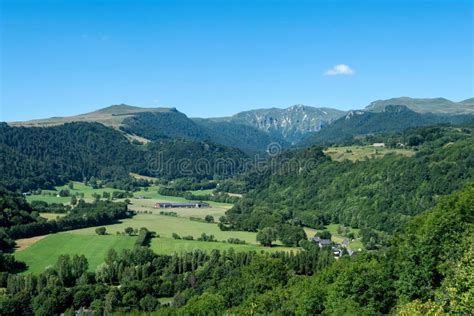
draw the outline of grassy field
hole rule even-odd
[[[59,255],[64,254],[81,254],[85,255],[89,263],[89,270],[93,271],[99,264],[103,262],[108,250],[113,248],[119,251],[125,248],[132,248],[135,242],[136,237],[109,235],[104,236],[92,235],[80,235],[68,232],[63,233],[53,234],[40,240],[23,250],[15,252],[15,256],[18,260],[26,262],[28,266],[28,272],[36,273],[40,273],[49,266],[54,265]]]
[[[25,261],[29,267],[27,272],[38,273],[56,262],[58,256],[62,254],[84,254],[89,262],[89,269],[94,270],[104,259],[109,249],[113,248],[119,250],[133,247],[136,237],[132,236],[117,235],[116,232],[123,232],[124,228],[129,227],[137,228],[145,227],[158,233],[161,237],[152,239],[150,248],[159,254],[166,254],[179,253],[199,249],[207,251],[214,249],[223,250],[232,248],[238,251],[298,251],[297,248],[290,248],[279,245],[269,248],[258,245],[255,238],[257,233],[246,232],[220,231],[216,224],[211,224],[193,221],[183,217],[176,217],[148,214],[138,214],[133,218],[124,220],[120,223],[106,226],[108,235],[102,236],[97,235],[94,227],[53,234],[37,240],[23,240],[21,244],[27,246],[16,252],[15,256],[18,260]],[[214,235],[219,242],[212,242],[181,240],[176,240],[171,237],[174,232],[182,236],[192,235],[196,239],[203,233]],[[241,245],[222,242],[230,237],[237,238],[247,241],[247,244]]]
[[[41,195],[33,195],[27,196],[27,201],[29,202],[37,200],[40,201],[44,201],[48,203],[56,203],[69,204],[72,197],[58,197],[57,195],[62,189],[69,190],[71,195],[80,194],[84,194],[84,200],[88,202],[93,201],[92,193],[100,194],[102,196],[103,192],[107,192],[111,193],[115,191],[122,191],[122,190],[110,188],[105,188],[95,189],[80,182],[73,182],[73,189],[69,189],[68,185],[65,185],[56,187],[56,190],[43,190]]]
[[[198,196],[203,195],[211,195],[213,193],[214,189],[206,189],[204,190],[195,190],[189,191],[193,194]]]
[[[140,191],[134,192],[134,197],[137,198],[141,197],[146,198],[143,200],[150,199],[155,200],[158,202],[189,202],[185,198],[173,196],[165,196],[158,193],[159,186],[154,185],[147,188],[148,189],[142,188]],[[212,207],[230,208],[233,204],[207,201]],[[197,191],[190,191],[196,195],[202,195],[207,194],[206,192],[213,190],[199,190]]]
[[[211,224],[190,220],[189,217],[199,217],[203,218],[207,215],[213,215],[216,221],[233,205],[225,203],[209,202],[210,208],[174,208],[165,210],[177,213],[178,217],[159,215],[160,209],[155,209],[154,205],[158,202],[188,202],[183,197],[165,196],[158,194],[159,186],[152,186],[147,189],[143,188],[135,193],[131,201],[130,209],[137,211],[137,215],[130,219],[126,219],[116,224],[106,226],[108,235],[100,236],[95,233],[96,227],[82,229],[36,238],[21,240],[21,246],[15,254],[18,259],[27,263],[29,267],[28,272],[38,273],[56,262],[58,256],[62,254],[84,254],[88,260],[90,270],[94,270],[102,262],[109,249],[113,248],[117,250],[133,247],[136,237],[117,235],[116,232],[123,232],[126,227],[138,228],[145,227],[161,236],[152,240],[150,246],[156,253],[163,254],[179,253],[198,249],[209,251],[213,249],[223,250],[232,248],[238,251],[285,251],[294,250],[298,252],[297,248],[288,248],[280,245],[270,248],[260,246],[256,241],[256,233],[250,232],[221,231],[215,223]],[[27,196],[28,201],[41,200],[50,203],[70,203],[70,197],[57,197],[58,192],[63,189],[67,189],[73,194],[84,194],[85,201],[93,201],[92,193],[101,194],[105,192],[121,191],[109,188],[96,189],[74,181],[72,190],[67,185],[59,187],[54,190],[44,190],[42,195]],[[196,239],[203,233],[214,236],[220,242],[210,242],[182,240],[176,240],[171,237],[174,232],[182,236],[192,236]],[[231,237],[246,241],[246,245],[231,244],[224,241]],[[62,214],[43,213],[40,215],[49,220],[54,219]],[[203,195],[212,192],[212,190],[205,190],[201,191],[193,191],[193,193]]]
[[[66,215],[67,214],[53,213],[40,213],[40,216],[48,220],[55,220]]]
[[[367,146],[353,146],[331,147],[324,151],[328,155],[334,160],[338,161],[349,160],[353,161],[362,160],[368,158],[380,158],[386,155],[386,154],[393,153],[404,156],[412,156],[416,153],[413,150],[397,148],[395,149],[391,148],[379,147],[374,147],[369,145]]]
[[[326,226],[326,229],[330,232],[332,236],[331,238],[333,242],[341,244],[340,243],[347,237],[341,236],[343,235],[338,234],[337,230],[340,225],[341,224],[331,224]],[[349,248],[353,250],[365,249],[360,239],[356,239],[352,241],[350,241]],[[308,237],[313,237],[319,230],[314,229],[306,227],[305,226],[305,231]],[[351,228],[350,231],[354,233],[357,237],[359,234],[359,229],[355,229]]]
[[[130,199],[132,204],[128,207],[132,210],[140,212],[151,212],[154,214],[159,214],[160,211],[175,212],[180,217],[198,217],[203,218],[207,215],[213,215],[216,221],[217,221],[219,217],[225,215],[226,210],[231,206],[222,207],[218,206],[212,206],[208,208],[175,208],[163,210],[164,209],[155,209],[154,206],[157,202],[163,202],[162,200],[154,199]]]
[[[187,218],[150,214],[138,214],[132,218],[123,220],[122,223],[105,226],[110,234],[116,234],[117,231],[122,232],[127,227],[139,228],[144,227],[152,231],[154,231],[162,237],[168,238],[172,238],[172,233],[176,233],[182,236],[189,235],[193,236],[195,238],[199,237],[202,233],[211,234],[215,236],[217,240],[226,240],[230,237],[238,238],[244,240],[248,243],[257,244],[256,239],[256,233],[239,231],[221,231],[216,224],[211,224],[189,220]],[[87,235],[95,235],[95,228],[93,227],[71,231],[70,234]]]
[[[232,244],[220,242],[188,241],[190,240],[177,240],[169,238],[156,238],[152,240],[151,249],[155,252],[159,254],[166,254],[192,251],[198,249],[206,251],[210,251],[216,249],[221,251],[226,250],[232,248],[236,251],[288,251],[292,250],[297,251],[297,248],[290,248],[281,246],[277,246],[269,248],[266,248],[258,245],[250,244],[238,245],[240,244]]]
[[[111,193],[115,191],[123,191],[118,189],[106,188],[95,189],[80,182],[73,182],[73,189],[69,189],[67,185],[56,187],[56,190],[43,190],[42,194],[27,196],[27,202],[38,201],[44,201],[48,203],[56,203],[69,204],[72,197],[61,197],[57,196],[60,190],[65,189],[69,190],[71,195],[78,194],[84,194],[84,199],[88,202],[93,201],[92,194],[96,193],[102,196],[103,192],[107,192]],[[160,212],[154,209],[154,205],[159,202],[187,202],[189,201],[181,197],[169,196],[165,196],[158,194],[159,186],[151,186],[147,188],[143,188],[139,191],[133,193],[135,197],[130,199],[132,203],[130,208],[139,212],[152,211],[156,213]],[[216,219],[225,214],[226,210],[233,206],[232,204],[207,201],[211,208],[195,209],[172,209],[180,216],[187,217],[194,216],[203,218],[207,215],[213,215]],[[204,195],[213,190],[203,190],[201,191],[194,191],[192,193]]]

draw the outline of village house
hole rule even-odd
[[[319,237],[315,236],[317,237],[314,237],[310,238],[310,241],[312,241],[318,244],[319,247],[321,248],[330,246],[332,243],[332,241],[328,239],[323,239]]]
[[[349,246],[350,240],[347,238],[345,238],[342,242],[342,246],[346,248]]]

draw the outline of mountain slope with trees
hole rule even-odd
[[[25,192],[39,188],[45,189],[64,184],[72,180],[77,181],[88,180],[92,177],[108,181],[125,181],[130,178],[128,173],[133,172],[146,175],[153,174],[159,157],[173,158],[174,162],[167,168],[160,170],[160,175],[166,178],[189,177],[188,173],[180,173],[178,162],[184,162],[191,167],[191,174],[204,178],[221,177],[228,177],[239,171],[240,161],[247,157],[244,153],[237,149],[230,148],[204,141],[197,142],[181,140],[165,139],[156,143],[152,142],[146,145],[133,145],[121,132],[98,123],[75,122],[49,127],[11,127],[4,123],[0,124],[0,184],[11,190]],[[233,163],[235,168],[216,168],[216,162],[223,158],[228,163]],[[204,168],[198,169],[197,164],[201,159],[207,159]]]
[[[370,103],[365,109],[366,111],[381,112],[388,106],[393,105],[402,105],[407,107],[413,111],[420,113],[428,113],[448,115],[470,114],[474,114],[474,99],[472,98],[457,102],[452,101],[445,98],[420,98],[401,97],[397,98],[393,98],[385,100],[378,100]]]
[[[346,116],[339,119],[329,126],[316,133],[309,134],[305,138],[298,146],[301,147],[318,144],[348,143],[353,142],[355,138],[366,135],[375,134],[401,132],[407,129],[417,127],[439,124],[459,124],[473,119],[474,115],[438,115],[430,113],[418,113],[403,105],[387,105],[381,112],[353,111],[349,112]]]
[[[295,105],[285,109],[275,108],[251,110],[238,113],[230,117],[224,118],[213,118],[208,120],[219,122],[227,122],[248,125],[254,127],[267,133],[273,137],[280,138],[290,143],[295,143],[299,142],[303,135],[320,130],[345,114],[345,112],[336,109],[328,108],[318,108],[302,105]]]
[[[318,147],[287,153],[270,161],[262,173],[248,174],[245,179],[248,187],[254,188],[228,212],[222,224],[229,229],[249,230],[253,231],[286,222],[315,228],[319,228],[330,223],[338,223],[351,227],[372,229],[392,233],[401,230],[411,217],[433,206],[439,197],[450,193],[463,187],[467,181],[474,179],[474,137],[472,129],[459,130],[455,128],[440,127],[413,130],[406,138],[415,137],[422,140],[418,143],[417,154],[412,157],[404,157],[396,155],[387,155],[382,158],[359,161],[332,161]]]

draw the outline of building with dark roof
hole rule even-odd
[[[155,208],[202,208],[209,207],[209,204],[204,202],[183,202],[179,203],[171,202],[159,202],[155,204]]]

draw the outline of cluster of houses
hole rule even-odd
[[[209,207],[209,204],[204,202],[185,202],[181,203],[169,202],[159,202],[155,204],[154,208],[158,209],[161,208],[205,208]]]
[[[317,243],[320,248],[324,248],[331,247],[332,252],[335,258],[337,259],[341,257],[345,251],[349,256],[353,256],[357,255],[357,252],[349,248],[348,247],[350,242],[349,239],[345,238],[342,242],[341,244],[337,244],[333,243],[330,239],[324,239],[316,236],[309,239],[311,241]]]

